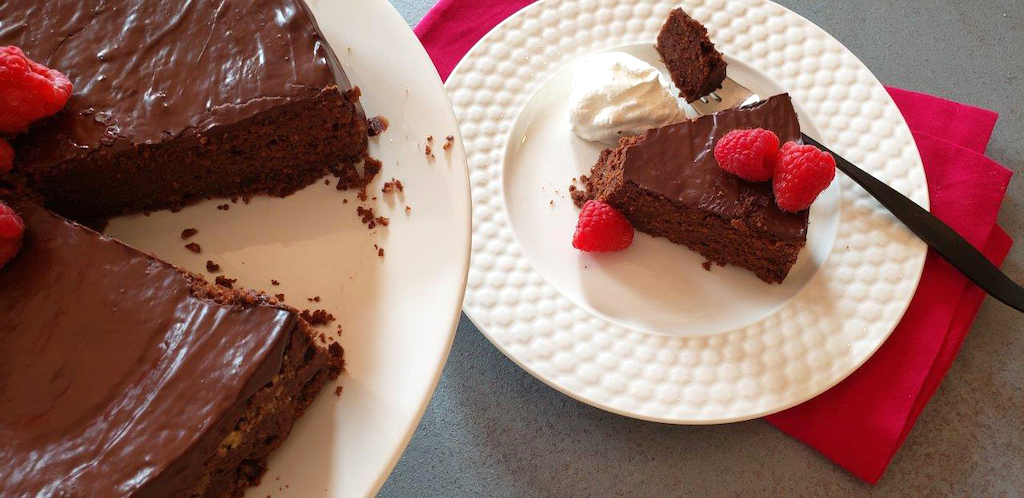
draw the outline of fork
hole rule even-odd
[[[836,161],[837,168],[863,188],[922,240],[979,287],[998,300],[1019,311],[1024,312],[1024,288],[1017,284],[988,260],[984,255],[947,225],[922,207],[894,189],[837,154],[807,134],[802,134],[802,142],[816,147],[832,155]],[[720,89],[689,104],[700,115],[708,115],[718,111],[754,103],[762,100],[760,96],[730,78],[726,78]]]

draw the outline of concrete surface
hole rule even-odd
[[[676,427],[643,422],[609,414],[564,396],[531,377],[496,350],[464,316],[440,384],[409,447],[379,495],[387,497],[474,496],[815,495],[896,495],[1019,496],[1024,494],[1024,316],[988,298],[956,362],[878,486],[865,485],[822,456],[761,421],[710,427]],[[886,0],[786,0],[779,2],[819,25],[844,43],[886,84],[918,90],[995,110],[1001,115],[987,154],[1020,174],[1024,167],[1024,1],[1016,0],[893,2]],[[1019,242],[1003,267],[1017,282],[1024,282],[1024,179],[1013,180],[1000,217],[1001,225]],[[433,0],[391,0],[411,26],[433,5]]]

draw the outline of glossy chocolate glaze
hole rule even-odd
[[[338,62],[321,35],[306,4],[301,0],[203,0],[173,1],[99,0],[88,2],[76,0],[0,0],[0,45],[19,45],[29,57],[66,73],[75,87],[66,111],[34,128],[32,133],[20,138],[18,163],[39,167],[88,154],[102,147],[126,148],[136,144],[149,144],[238,122],[273,107],[309,97],[335,84],[344,91],[350,86]]]
[[[223,437],[220,421],[279,372],[287,339],[296,326],[294,313],[271,306],[225,306],[191,296],[185,276],[171,265],[66,220],[28,202],[0,193],[0,198],[20,213],[28,226],[23,249],[0,273],[0,414],[0,496],[184,496],[200,471],[211,447]]]
[[[744,108],[732,109],[646,132],[638,143],[626,151],[623,169],[623,179],[681,204],[698,207],[729,219],[743,218],[757,227],[784,239],[802,239],[806,237],[808,211],[789,213],[780,210],[775,204],[770,182],[753,183],[744,181],[720,168],[714,158],[713,149],[718,139],[733,129],[761,127],[776,132],[782,144],[788,141],[800,141],[801,134],[797,117],[788,94],[782,94]]]

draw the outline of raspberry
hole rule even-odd
[[[777,204],[781,210],[796,212],[808,209],[815,199],[832,181],[835,175],[835,159],[830,154],[810,145],[799,145],[793,142],[787,142],[781,149],[779,161],[773,180],[773,188]]]
[[[584,205],[580,213],[575,233],[573,237],[573,246],[577,249],[587,252],[607,252],[623,250],[630,246],[634,237],[633,227],[623,215],[608,204],[599,201],[589,200]]]
[[[8,262],[14,258],[20,248],[25,227],[23,222],[13,209],[0,201],[0,268],[3,268]]]
[[[752,181],[767,181],[771,179],[778,159],[779,140],[776,134],[771,131],[760,128],[754,129],[737,129],[729,132],[718,140],[714,148],[714,156],[719,165],[725,170],[745,180]]]
[[[0,47],[0,134],[12,135],[25,131],[31,122],[55,114],[65,106],[72,92],[72,84],[65,75],[27,58],[20,48],[13,46]]]
[[[0,175],[10,172],[13,167],[14,152],[12,147],[4,140],[0,137]]]

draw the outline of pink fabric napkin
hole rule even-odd
[[[865,481],[876,483],[948,370],[974,320],[985,294],[936,254],[929,251],[920,285],[905,315],[888,340],[866,364],[834,388],[798,406],[766,418],[769,422],[814,448]],[[932,212],[975,245],[993,262],[1001,264],[1013,242],[995,222],[1012,172],[982,155],[998,116],[994,112],[911,91],[888,89],[907,121],[918,145],[928,178]],[[444,80],[469,49],[493,27],[533,1],[529,0],[441,0],[424,18],[415,30]]]

